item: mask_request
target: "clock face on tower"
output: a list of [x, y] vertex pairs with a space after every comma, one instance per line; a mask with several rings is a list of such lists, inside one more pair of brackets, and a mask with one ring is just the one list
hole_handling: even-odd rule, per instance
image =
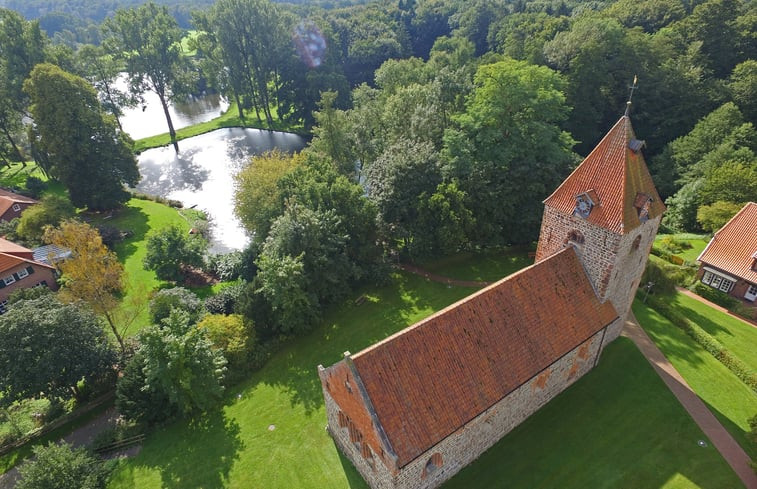
[[577, 215], [584, 218], [588, 217], [592, 209], [592, 203], [588, 199], [583, 196], [577, 196], [576, 199], [576, 206], [574, 211], [574, 215]]

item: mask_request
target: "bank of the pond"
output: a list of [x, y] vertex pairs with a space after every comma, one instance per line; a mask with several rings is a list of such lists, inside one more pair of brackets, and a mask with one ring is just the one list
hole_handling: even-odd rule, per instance
[[[254, 111], [245, 111], [245, 118], [239, 117], [239, 112], [236, 103], [231, 103], [227, 111], [217, 118], [180, 129], [176, 131], [177, 142], [179, 141], [210, 132], [217, 129], [228, 128], [248, 128], [266, 130], [270, 130], [293, 133], [306, 138], [311, 137], [302, 124], [286, 124], [279, 121], [275, 106], [271, 109], [274, 119], [274, 124], [270, 127], [263, 121], [258, 121]], [[172, 143], [169, 133], [164, 133], [158, 135], [136, 140], [134, 146], [134, 152], [138, 154], [148, 149], [166, 146]]]

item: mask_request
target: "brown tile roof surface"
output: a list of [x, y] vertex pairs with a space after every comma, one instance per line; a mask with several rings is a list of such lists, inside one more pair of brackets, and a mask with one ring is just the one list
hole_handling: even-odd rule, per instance
[[610, 301], [600, 304], [574, 248], [570, 247], [546, 259], [498, 282], [351, 357], [392, 447], [398, 456], [398, 466], [404, 466], [599, 331], [618, 316]]
[[0, 238], [0, 253], [20, 254], [23, 255], [29, 254], [30, 257], [33, 252], [29, 249], [7, 240], [3, 238]]
[[39, 202], [32, 198], [16, 193], [6, 190], [0, 188], [0, 197], [4, 197], [14, 202], [27, 203], [33, 204]]
[[600, 200], [599, 206], [594, 206], [586, 221], [624, 235], [641, 224], [634, 204], [638, 193], [644, 193], [653, 199], [649, 212], [649, 217], [653, 218], [663, 214], [665, 207], [655, 188], [641, 152], [634, 152], [628, 147], [629, 142], [635, 138], [629, 117], [623, 116], [576, 169], [544, 203], [563, 212], [571, 214], [575, 207], [577, 195], [593, 189]]
[[711, 241], [699, 256], [699, 261], [757, 285], [757, 272], [751, 269], [754, 260], [753, 256], [757, 251], [757, 203], [752, 202], [747, 204], [722, 228], [716, 232]]

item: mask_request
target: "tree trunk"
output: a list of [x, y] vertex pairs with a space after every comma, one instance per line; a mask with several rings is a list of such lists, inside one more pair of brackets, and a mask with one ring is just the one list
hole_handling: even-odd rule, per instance
[[240, 119], [244, 121], [244, 114], [242, 106], [240, 97], [236, 91], [234, 91], [234, 97], [238, 110], [238, 114]]
[[105, 312], [103, 313], [120, 347], [122, 353], [125, 353], [126, 349], [125, 343], [123, 337], [119, 332], [117, 327], [112, 317], [109, 313]]
[[2, 128], [3, 132], [10, 143], [12, 147], [15, 154], [23, 164], [24, 168], [26, 166], [25, 159], [19, 148], [18, 148], [11, 135], [7, 127], [3, 123]]
[[178, 143], [176, 139], [176, 133], [172, 121], [168, 107], [167, 101], [163, 93], [157, 92], [158, 95], [163, 108], [164, 113], [168, 124], [170, 137], [176, 153], [179, 153]]

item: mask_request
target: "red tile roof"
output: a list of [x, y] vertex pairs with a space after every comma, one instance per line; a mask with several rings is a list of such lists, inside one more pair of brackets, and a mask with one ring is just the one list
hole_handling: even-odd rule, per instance
[[609, 324], [618, 316], [611, 302], [600, 303], [574, 249], [569, 247], [544, 260], [504, 279], [456, 303], [418, 323], [352, 356], [352, 360], [381, 426], [398, 458], [397, 463], [402, 467], [449, 435]]
[[17, 255], [22, 255], [29, 254], [30, 257], [33, 252], [29, 249], [7, 240], [3, 238], [0, 238], [0, 253], [7, 253]]
[[39, 202], [32, 198], [6, 190], [0, 188], [0, 197], [4, 197], [11, 201], [15, 202], [24, 203], [28, 203], [33, 204]]
[[752, 202], [747, 204], [726, 224], [715, 234], [707, 246], [700, 255], [698, 260], [704, 263], [757, 285], [757, 271], [752, 269], [757, 251], [757, 203]]
[[0, 237], [0, 273], [4, 272], [23, 263], [28, 263], [47, 268], [54, 269], [52, 266], [42, 263], [33, 260], [33, 251]]
[[593, 190], [599, 201], [588, 216], [587, 221], [623, 235], [640, 225], [638, 213], [634, 205], [640, 192], [652, 198], [649, 213], [651, 219], [664, 213], [665, 207], [655, 188], [641, 152], [633, 152], [628, 145], [635, 137], [629, 117], [624, 115], [605, 136], [587, 157], [544, 203], [549, 206], [569, 214], [573, 213], [576, 203], [576, 196]]

